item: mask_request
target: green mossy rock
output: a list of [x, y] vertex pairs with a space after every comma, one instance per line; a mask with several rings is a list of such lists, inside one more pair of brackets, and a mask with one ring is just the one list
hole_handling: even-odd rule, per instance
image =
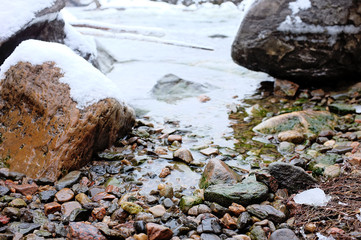
[[184, 212], [188, 212], [189, 209], [194, 206], [199, 204], [203, 203], [203, 201], [200, 197], [196, 196], [183, 196], [180, 201], [179, 204], [179, 206], [183, 213]]
[[142, 207], [135, 203], [129, 202], [122, 202], [121, 204], [121, 208], [125, 210], [127, 212], [131, 214], [137, 214], [141, 212], [144, 212], [144, 209]]
[[227, 207], [234, 202], [243, 205], [248, 205], [252, 203], [262, 202], [267, 196], [268, 192], [268, 188], [265, 184], [261, 183], [256, 180], [255, 176], [250, 176], [240, 183], [235, 184], [231, 185], [223, 184], [213, 185], [207, 188], [204, 193], [205, 201], [215, 202], [223, 206]]

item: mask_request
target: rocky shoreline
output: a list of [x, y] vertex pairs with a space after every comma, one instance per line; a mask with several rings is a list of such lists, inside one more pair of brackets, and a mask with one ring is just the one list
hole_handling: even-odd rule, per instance
[[[360, 85], [355, 85], [342, 92], [335, 93], [325, 90], [290, 89], [289, 82], [277, 81], [283, 91], [269, 83], [262, 84], [272, 88], [261, 88], [259, 93], [240, 104], [237, 111], [229, 114], [234, 121], [235, 137], [239, 138], [234, 151], [210, 144], [188, 149], [189, 142], [196, 144], [199, 140], [186, 131], [177, 128], [173, 121], [163, 128], [156, 128], [146, 120], [138, 120], [133, 132], [96, 157], [93, 162], [77, 171], [70, 172], [55, 182], [44, 179], [33, 180], [20, 173], [10, 172], [6, 167], [6, 159], [2, 159], [2, 167], [0, 171], [0, 239], [78, 239], [82, 238], [99, 239], [202, 239], [206, 240], [229, 239], [317, 239], [321, 234], [330, 235], [337, 239], [360, 239], [360, 233], [355, 224], [350, 226], [347, 222], [357, 223], [358, 209], [357, 204], [348, 207], [348, 218], [342, 215], [342, 209], [332, 218], [341, 219], [326, 227], [321, 219], [302, 220], [302, 216], [322, 208], [305, 206], [295, 203], [292, 194], [317, 185], [324, 186], [328, 182], [359, 175], [361, 129], [357, 112], [361, 91]], [[285, 130], [280, 133], [265, 134], [255, 133], [242, 135], [243, 129], [256, 126], [263, 118], [273, 119], [280, 114], [301, 112], [308, 109], [318, 112], [324, 111], [335, 117], [334, 126], [324, 125], [333, 129], [321, 130], [316, 134], [298, 134], [297, 127], [293, 126], [294, 131]], [[187, 185], [190, 175], [180, 167], [186, 163], [199, 177], [199, 188], [193, 184]], [[337, 209], [337, 195], [328, 189], [334, 203], [333, 208]], [[258, 146], [260, 138], [268, 141], [263, 149]], [[247, 162], [249, 169], [242, 168]], [[166, 160], [166, 165], [157, 164]], [[316, 123], [311, 121], [309, 129]], [[151, 169], [141, 173], [140, 169]], [[173, 126], [173, 130], [169, 131], [169, 125]], [[180, 176], [172, 179], [172, 175]]]

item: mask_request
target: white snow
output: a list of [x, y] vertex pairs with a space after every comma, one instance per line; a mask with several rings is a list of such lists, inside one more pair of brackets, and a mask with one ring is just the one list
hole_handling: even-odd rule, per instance
[[77, 102], [77, 107], [81, 109], [86, 107], [108, 97], [118, 99], [120, 102], [119, 95], [119, 91], [116, 85], [88, 62], [81, 57], [74, 53], [71, 49], [64, 45], [56, 43], [52, 43], [35, 40], [27, 40], [22, 42], [6, 60], [1, 67], [0, 74], [0, 81], [4, 79], [6, 71], [12, 66], [21, 61], [25, 62], [29, 62], [34, 65], [40, 65], [46, 62], [55, 62], [57, 66], [61, 69], [64, 75], [59, 81], [68, 84], [70, 87], [70, 93], [73, 100]]
[[35, 18], [36, 13], [40, 11], [45, 8], [52, 6], [55, 0], [2, 0], [0, 6], [0, 42], [4, 41], [10, 37], [15, 33], [21, 29]]
[[322, 189], [318, 188], [312, 188], [314, 189], [310, 189], [298, 194], [294, 197], [294, 201], [298, 204], [302, 204], [314, 206], [326, 206], [331, 197], [326, 195]]
[[301, 10], [305, 10], [311, 8], [311, 4], [310, 0], [297, 0], [297, 1], [289, 3], [289, 7], [292, 11], [292, 15], [298, 14], [297, 13]]
[[327, 237], [322, 235], [323, 234], [317, 233], [316, 232], [316, 236], [318, 237], [318, 240], [336, 240], [331, 236]]

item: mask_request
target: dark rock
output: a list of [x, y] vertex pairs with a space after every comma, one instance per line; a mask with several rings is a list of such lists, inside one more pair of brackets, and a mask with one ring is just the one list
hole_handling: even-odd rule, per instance
[[72, 171], [55, 183], [55, 187], [58, 191], [64, 188], [69, 187], [74, 184], [78, 181], [81, 175], [81, 172], [79, 171]]
[[251, 237], [251, 239], [260, 240], [267, 240], [267, 238], [266, 234], [261, 226], [253, 226], [251, 229], [250, 233]]
[[219, 224], [219, 220], [216, 218], [207, 218], [203, 220], [202, 220], [201, 224], [197, 227], [197, 232], [200, 233], [214, 233], [218, 234], [221, 233], [222, 229], [221, 225]]
[[136, 233], [146, 233], [146, 223], [143, 221], [135, 221], [134, 223], [134, 227], [136, 231]]
[[305, 172], [302, 168], [286, 163], [278, 162], [274, 162], [269, 165], [269, 170], [271, 175], [277, 180], [280, 187], [281, 188], [285, 188], [289, 190], [291, 192], [296, 192], [300, 190], [304, 189], [313, 185], [317, 182], [313, 177]]
[[69, 224], [67, 237], [74, 240], [94, 239], [95, 240], [106, 240], [106, 239], [100, 232], [97, 228], [92, 225], [88, 223], [82, 222], [70, 222]]
[[4, 196], [4, 195], [8, 194], [9, 190], [10, 192], [9, 188], [8, 188], [4, 186], [0, 186], [0, 196]]
[[45, 202], [45, 203], [49, 202], [53, 200], [55, 195], [58, 192], [55, 190], [48, 190], [40, 192], [39, 193], [39, 200], [40, 198], [41, 202]]
[[17, 222], [13, 222], [9, 224], [8, 229], [11, 233], [17, 233], [26, 234], [31, 232], [36, 229], [40, 228], [40, 225], [35, 223], [25, 223]]
[[255, 205], [250, 205], [246, 208], [248, 212], [252, 214], [261, 219], [267, 219], [277, 223], [279, 223], [283, 222], [286, 218], [285, 214], [282, 212], [276, 209], [272, 206], [268, 205], [264, 205], [254, 204]]
[[245, 229], [252, 221], [251, 216], [248, 212], [244, 212], [238, 217], [237, 222], [237, 228], [241, 230]]
[[242, 205], [246, 205], [257, 202], [261, 201], [267, 198], [268, 194], [268, 187], [264, 184], [256, 181], [255, 176], [250, 176], [241, 182], [233, 185], [229, 185], [223, 184], [213, 185], [206, 189], [204, 193], [204, 197], [206, 201], [215, 202], [223, 206], [227, 207], [234, 202]]
[[360, 36], [360, 31], [361, 17], [358, 11], [361, 3], [350, 0], [342, 1], [333, 0], [305, 2], [305, 6], [299, 6], [297, 1], [289, 0], [276, 1], [270, 0], [261, 0], [252, 6], [244, 18], [232, 47], [232, 58], [239, 64], [252, 70], [265, 72], [277, 78], [295, 81], [315, 81], [329, 79], [333, 80], [346, 79], [351, 74], [360, 74], [361, 57], [361, 43], [357, 40]]
[[13, 219], [11, 220], [16, 220], [20, 218], [21, 212], [20, 214], [20, 210], [19, 208], [11, 207], [5, 207], [2, 212], [2, 214], [9, 218]]
[[216, 158], [211, 158], [208, 162], [201, 177], [199, 185], [200, 188], [206, 188], [211, 185], [222, 184], [234, 184], [238, 182], [243, 178], [239, 175], [227, 165], [227, 164], [220, 160]]
[[[0, 107], [0, 121], [2, 125], [0, 132], [5, 140], [0, 147], [12, 156], [7, 162], [10, 166], [10, 170], [26, 173], [28, 177], [35, 178], [47, 177], [54, 180], [60, 175], [62, 170], [68, 170], [78, 168], [88, 162], [94, 152], [108, 147], [115, 141], [119, 134], [125, 134], [132, 126], [134, 122], [134, 113], [126, 106], [120, 104], [116, 99], [108, 98], [100, 101], [83, 109], [79, 109], [76, 102], [71, 98], [69, 85], [60, 82], [59, 79], [64, 75], [54, 63], [45, 63], [41, 65], [34, 66], [29, 63], [20, 62], [6, 71], [5, 78], [1, 82], [1, 91], [2, 101]], [[32, 40], [28, 40], [17, 47], [26, 48], [32, 46]], [[18, 127], [20, 122], [23, 127]], [[33, 141], [36, 136], [37, 142]], [[94, 69], [90, 66], [90, 71]]]
[[270, 240], [299, 240], [299, 239], [296, 235], [292, 230], [288, 229], [284, 228], [286, 229], [279, 229], [272, 233], [269, 239]]

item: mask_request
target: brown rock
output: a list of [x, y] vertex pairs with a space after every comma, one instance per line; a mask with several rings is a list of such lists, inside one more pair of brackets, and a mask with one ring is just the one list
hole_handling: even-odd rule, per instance
[[59, 201], [57, 202], [65, 202], [69, 201], [74, 198], [74, 192], [70, 189], [68, 188], [64, 188], [62, 189], [55, 194], [55, 198]]
[[11, 156], [8, 162], [11, 171], [21, 172], [32, 178], [38, 178], [45, 177], [54, 180], [60, 175], [61, 171], [76, 169], [85, 164], [89, 161], [93, 153], [109, 147], [119, 135], [126, 133], [134, 124], [134, 113], [114, 99], [105, 99], [83, 109], [77, 109], [77, 103], [71, 99], [69, 85], [58, 82], [62, 76], [61, 69], [57, 68], [54, 63], [45, 63], [41, 65], [34, 66], [29, 63], [21, 62], [9, 69], [1, 83], [0, 94], [1, 98], [0, 105], [0, 123], [1, 121], [0, 133], [5, 140], [0, 147], [0, 152], [5, 153]]
[[236, 203], [232, 203], [232, 204], [230, 207], [229, 205], [229, 209], [235, 216], [239, 216], [241, 213], [246, 211], [245, 207], [244, 207], [241, 205]]
[[133, 236], [135, 240], [148, 240], [148, 236], [146, 234], [142, 233], [138, 234], [137, 234]]
[[276, 79], [274, 83], [274, 91], [275, 95], [283, 97], [294, 97], [299, 87], [299, 85], [290, 81], [284, 80]]
[[236, 229], [237, 227], [237, 220], [233, 219], [227, 212], [223, 217], [223, 218], [220, 219], [221, 222], [226, 228], [231, 229]]
[[168, 138], [168, 142], [172, 143], [173, 142], [175, 141], [182, 142], [182, 136], [180, 135], [169, 135]]
[[102, 221], [106, 214], [106, 209], [103, 207], [97, 207], [99, 208], [95, 208], [93, 209], [91, 214], [93, 218]]
[[301, 143], [305, 140], [305, 136], [301, 132], [294, 130], [287, 130], [289, 131], [284, 131], [279, 133], [278, 136], [278, 140], [281, 142], [285, 141], [287, 142], [291, 142], [297, 144]]
[[171, 172], [169, 168], [166, 167], [162, 169], [160, 174], [159, 175], [160, 178], [164, 178], [171, 174]]
[[72, 201], [64, 203], [61, 206], [61, 211], [64, 216], [69, 216], [71, 212], [75, 209], [77, 209], [82, 208], [81, 204], [76, 201]]
[[59, 203], [55, 202], [50, 202], [52, 203], [45, 204], [44, 207], [44, 211], [46, 215], [51, 214], [58, 211], [60, 212], [61, 210], [61, 205]]
[[87, 195], [83, 193], [78, 193], [80, 194], [77, 194], [75, 198], [81, 205], [85, 205], [91, 202], [92, 202]]
[[206, 188], [210, 185], [226, 183], [229, 184], [234, 184], [241, 180], [243, 178], [234, 171], [226, 164], [222, 161], [216, 158], [213, 158], [208, 161], [203, 173], [199, 184], [200, 188]]
[[32, 195], [37, 192], [38, 188], [37, 184], [34, 182], [30, 184], [14, 185], [11, 186], [18, 192], [26, 196], [27, 195]]
[[158, 147], [155, 149], [155, 153], [158, 155], [167, 155], [168, 153], [167, 149], [163, 147]]
[[174, 152], [173, 157], [176, 159], [181, 160], [187, 163], [189, 163], [193, 162], [193, 157], [191, 153], [188, 149], [182, 148], [178, 149], [178, 150]]
[[217, 155], [219, 154], [219, 150], [216, 148], [208, 147], [210, 148], [203, 149], [199, 152], [202, 153], [204, 155], [209, 156], [213, 155]]
[[167, 240], [171, 239], [173, 234], [172, 230], [163, 226], [153, 223], [147, 223], [146, 226], [148, 238], [150, 240]]
[[83, 240], [87, 239], [96, 240], [106, 240], [106, 239], [100, 232], [97, 228], [86, 222], [71, 222], [69, 224], [67, 237], [70, 239], [75, 240]]
[[116, 198], [114, 195], [110, 194], [109, 194], [106, 192], [101, 192], [99, 193], [98, 193], [93, 197], [92, 198], [93, 201], [97, 202], [101, 200], [112, 200]]

